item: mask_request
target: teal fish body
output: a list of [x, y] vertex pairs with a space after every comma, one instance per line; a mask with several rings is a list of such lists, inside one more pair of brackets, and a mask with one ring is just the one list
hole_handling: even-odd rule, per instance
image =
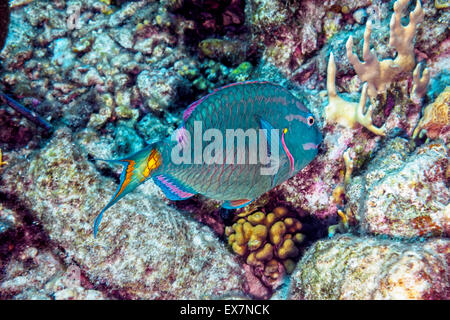
[[[279, 129], [281, 138], [282, 130], [287, 129], [284, 138], [287, 149], [291, 154], [294, 161], [294, 167], [291, 172], [289, 157], [280, 141], [279, 146], [280, 166], [277, 178], [274, 185], [274, 176], [261, 174], [259, 170], [265, 166], [258, 163], [251, 165], [247, 163], [237, 164], [236, 149], [234, 154], [235, 164], [227, 164], [225, 159], [218, 164], [174, 164], [171, 155], [175, 143], [166, 141], [164, 145], [170, 147], [163, 149], [163, 159], [160, 172], [171, 176], [201, 194], [219, 200], [254, 199], [293, 176], [310, 162], [317, 155], [317, 147], [321, 141], [322, 137], [312, 115], [289, 91], [282, 87], [268, 82], [249, 82], [235, 84], [220, 89], [188, 107], [184, 115], [184, 123], [182, 127], [193, 137], [196, 122], [201, 124], [203, 132], [212, 129], [219, 130], [224, 138], [222, 145], [225, 151], [227, 142], [226, 130], [244, 130], [253, 129], [257, 131], [264, 128], [260, 121], [265, 122], [274, 129]], [[193, 159], [194, 152], [191, 143], [191, 155]], [[246, 145], [246, 157], [250, 146]], [[208, 144], [203, 141], [203, 148]], [[258, 144], [265, 141], [258, 140]]]
[[126, 159], [117, 160], [126, 166], [121, 178], [121, 184], [112, 200], [100, 213], [94, 225], [95, 234], [103, 212], [127, 193], [131, 192], [138, 185], [151, 177], [170, 200], [182, 200], [200, 194], [218, 200], [224, 200], [224, 208], [238, 208], [246, 205], [260, 196], [293, 176], [315, 158], [322, 136], [311, 112], [294, 96], [287, 89], [269, 82], [250, 81], [228, 85], [218, 89], [190, 105], [183, 114], [183, 123], [171, 137], [153, 144]]

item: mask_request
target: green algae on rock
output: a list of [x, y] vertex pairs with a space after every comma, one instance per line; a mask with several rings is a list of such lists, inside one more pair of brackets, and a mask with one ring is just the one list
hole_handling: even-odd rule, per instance
[[232, 65], [236, 65], [244, 61], [247, 57], [248, 52], [249, 48], [248, 44], [244, 42], [236, 40], [228, 40], [213, 38], [211, 39], [206, 39], [200, 42], [199, 45], [200, 52], [207, 57], [218, 61], [230, 63]]

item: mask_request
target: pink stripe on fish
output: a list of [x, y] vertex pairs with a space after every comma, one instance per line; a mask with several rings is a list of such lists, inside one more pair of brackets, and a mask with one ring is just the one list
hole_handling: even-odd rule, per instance
[[285, 152], [288, 157], [290, 165], [290, 174], [292, 177], [294, 170], [294, 159], [292, 155], [287, 147], [285, 143], [284, 137], [286, 129], [285, 129], [282, 134], [281, 141]]
[[164, 177], [160, 175], [161, 176], [157, 176], [157, 179], [169, 188], [171, 192], [172, 192], [182, 198], [187, 198], [193, 196], [194, 194], [186, 192], [180, 189]]
[[313, 143], [306, 143], [302, 145], [304, 150], [317, 149], [318, 147], [319, 146]]
[[183, 116], [183, 120], [186, 121], [191, 114], [198, 105], [210, 95], [210, 93], [202, 98], [188, 106], [188, 108], [184, 111]]

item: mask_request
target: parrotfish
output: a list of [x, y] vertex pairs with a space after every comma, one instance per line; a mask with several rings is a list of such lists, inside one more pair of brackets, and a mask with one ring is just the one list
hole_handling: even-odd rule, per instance
[[225, 86], [217, 89], [188, 106], [184, 112], [182, 124], [171, 136], [163, 140], [153, 142], [143, 149], [125, 158], [117, 160], [104, 160], [124, 164], [119, 187], [110, 201], [97, 216], [94, 223], [94, 236], [96, 236], [103, 213], [124, 196], [142, 183], [150, 179], [161, 189], [168, 199], [176, 201], [187, 199], [197, 194], [201, 194], [212, 199], [224, 201], [223, 208], [234, 209], [244, 207], [257, 198], [295, 175], [316, 157], [322, 137], [313, 115], [295, 96], [282, 86], [264, 81], [246, 81]]

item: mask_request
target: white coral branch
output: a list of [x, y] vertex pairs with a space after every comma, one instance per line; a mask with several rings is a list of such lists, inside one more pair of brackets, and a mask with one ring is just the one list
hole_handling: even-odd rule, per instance
[[416, 31], [417, 24], [423, 21], [424, 15], [420, 0], [417, 0], [415, 9], [410, 13], [409, 18], [409, 24], [406, 26], [402, 26], [401, 22], [401, 18], [404, 12], [410, 1], [411, 0], [400, 0], [394, 3], [394, 12], [391, 18], [390, 25], [390, 46], [396, 50], [398, 54], [404, 56], [413, 55], [414, 46], [412, 45], [413, 41]]
[[335, 81], [336, 73], [336, 66], [333, 53], [331, 53], [328, 64], [327, 75], [327, 87], [329, 103], [325, 109], [326, 117], [327, 121], [336, 122], [342, 125], [353, 129], [358, 123], [365, 127], [372, 132], [378, 135], [385, 136], [385, 130], [384, 126], [380, 128], [373, 125], [372, 120], [373, 107], [369, 106], [368, 111], [364, 113], [365, 106], [367, 99], [367, 93], [368, 87], [367, 83], [364, 84], [361, 97], [359, 103], [349, 102], [340, 97], [337, 93]]
[[378, 59], [374, 50], [370, 50], [370, 39], [372, 27], [372, 21], [367, 22], [364, 34], [363, 47], [363, 58], [364, 62], [360, 61], [357, 55], [353, 53], [353, 39], [351, 35], [346, 44], [346, 51], [349, 61], [352, 65], [361, 81], [368, 83], [369, 91], [369, 95], [374, 98], [380, 89], [384, 89], [384, 84], [381, 77], [381, 70], [380, 63]]
[[429, 71], [426, 67], [422, 72], [422, 76], [420, 76], [420, 72], [422, 68], [422, 64], [418, 64], [414, 70], [413, 75], [413, 86], [411, 92], [411, 98], [414, 103], [419, 104], [420, 104], [421, 100], [425, 95], [427, 90], [427, 86], [430, 80], [430, 75]]
[[377, 59], [374, 49], [370, 50], [370, 39], [372, 28], [372, 23], [370, 20], [366, 25], [363, 47], [363, 57], [364, 63], [360, 61], [356, 54], [353, 53], [353, 40], [350, 36], [346, 45], [348, 59], [353, 66], [359, 78], [364, 82], [368, 82], [368, 92], [369, 96], [374, 98], [377, 94], [384, 93], [387, 87], [394, 81], [404, 77], [404, 74], [409, 72], [414, 68], [415, 64], [414, 44], [413, 41], [416, 30], [417, 24], [423, 20], [424, 15], [420, 0], [417, 1], [414, 11], [410, 13], [410, 20], [407, 26], [401, 25], [401, 17], [410, 0], [397, 0], [394, 5], [394, 12], [391, 19], [390, 26], [390, 46], [398, 51], [395, 59], [387, 59], [380, 61]]
[[373, 125], [372, 118], [373, 110], [373, 106], [369, 105], [367, 112], [365, 114], [364, 111], [365, 107], [367, 98], [368, 84], [364, 83], [361, 95], [360, 101], [356, 110], [356, 121], [365, 127], [372, 132], [378, 135], [385, 136], [385, 130], [384, 126], [380, 128]]

